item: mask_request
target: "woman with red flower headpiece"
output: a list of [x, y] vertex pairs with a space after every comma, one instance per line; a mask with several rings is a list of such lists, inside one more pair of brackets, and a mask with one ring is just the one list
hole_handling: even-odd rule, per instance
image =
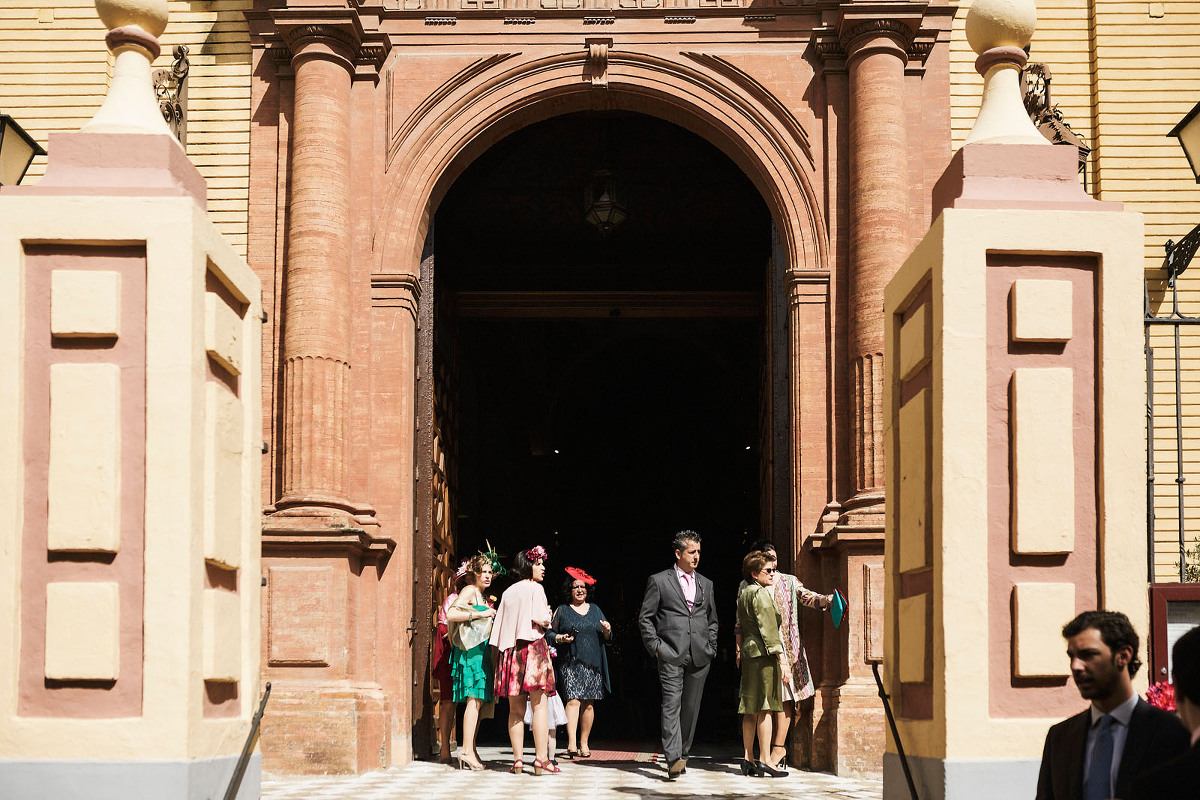
[[566, 701], [568, 744], [566, 758], [590, 758], [589, 737], [594, 721], [594, 702], [611, 692], [606, 652], [606, 645], [612, 633], [611, 625], [597, 605], [591, 602], [592, 587], [597, 581], [585, 571], [575, 567], [566, 567], [568, 577], [562, 593], [570, 600], [556, 609], [552, 626], [555, 641], [560, 645], [557, 678], [558, 689]]
[[520, 774], [523, 770], [524, 715], [527, 698], [532, 707], [532, 728], [535, 750], [534, 775], [562, 771], [548, 759], [548, 696], [555, 693], [555, 677], [545, 633], [551, 624], [551, 611], [541, 582], [544, 578], [546, 553], [544, 548], [538, 546], [515, 555], [512, 572], [520, 579], [502, 593], [489, 642], [500, 651], [495, 683], [495, 696], [509, 699], [508, 728], [514, 759], [510, 772]]

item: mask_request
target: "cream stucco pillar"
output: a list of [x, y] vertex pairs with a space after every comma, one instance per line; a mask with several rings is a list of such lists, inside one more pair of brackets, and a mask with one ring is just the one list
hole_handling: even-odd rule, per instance
[[[986, 86], [977, 125], [934, 189], [934, 224], [886, 289], [886, 414], [887, 456], [885, 679], [920, 798], [986, 800], [1034, 796], [1044, 737], [1050, 725], [1086, 707], [1071, 682], [1060, 628], [1082, 610], [1119, 608], [1144, 634], [1148, 618], [1145, 573], [1144, 367], [1141, 322], [1142, 221], [1139, 215], [1089, 198], [1079, 185], [1076, 148], [1053, 146], [1037, 135], [1025, 114], [1015, 80], [1037, 17], [1032, 0], [975, 0], [966, 25]], [[895, 800], [910, 797], [895, 741], [890, 738], [884, 762], [884, 798]]]
[[[259, 631], [261, 403], [261, 312], [259, 280], [207, 217], [205, 181], [163, 125], [150, 82], [150, 64], [167, 21], [166, 0], [96, 0], [118, 66], [106, 102], [83, 132], [51, 134], [47, 175], [37, 184], [0, 190], [0, 509], [0, 785], [5, 800], [226, 797], [260, 697]], [[252, 755], [237, 798], [259, 797], [259, 757]]]

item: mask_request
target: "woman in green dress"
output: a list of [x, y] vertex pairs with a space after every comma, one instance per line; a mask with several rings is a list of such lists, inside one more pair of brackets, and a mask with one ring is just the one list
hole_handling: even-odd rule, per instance
[[462, 589], [457, 599], [447, 612], [448, 637], [453, 647], [450, 658], [454, 703], [465, 703], [463, 719], [462, 742], [459, 758], [459, 767], [474, 770], [484, 770], [475, 745], [478, 725], [483, 705], [493, 703], [493, 667], [488, 645], [493, 619], [496, 613], [487, 600], [485, 592], [492, 582], [493, 572], [492, 562], [486, 554], [478, 554], [468, 561], [467, 572], [472, 582]]
[[[791, 669], [787, 669], [785, 648], [780, 635], [781, 616], [772, 597], [776, 571], [775, 554], [762, 551], [753, 551], [744, 558], [742, 572], [747, 584], [739, 596], [737, 616], [741, 634], [740, 668], [741, 674], [739, 711], [743, 716], [742, 728], [744, 753], [741, 769], [743, 775], [783, 777], [787, 772], [769, 764], [772, 739], [772, 713], [783, 710], [781, 686], [792, 681]], [[757, 733], [760, 758], [756, 761], [753, 755], [753, 744]]]

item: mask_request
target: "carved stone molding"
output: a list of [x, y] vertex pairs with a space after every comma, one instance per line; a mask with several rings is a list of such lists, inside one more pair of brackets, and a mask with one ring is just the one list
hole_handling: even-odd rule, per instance
[[273, 45], [265, 48], [267, 54], [278, 67], [290, 67], [292, 53], [286, 46], [278, 45]]
[[585, 75], [590, 81], [591, 85], [595, 88], [608, 88], [608, 53], [614, 41], [610, 38], [587, 38], [585, 42], [587, 49], [587, 66]]
[[845, 52], [851, 52], [861, 39], [868, 37], [886, 36], [892, 39], [906, 49], [913, 39], [914, 35], [913, 27], [903, 21], [885, 18], [858, 22], [843, 30], [840, 37]]
[[404, 139], [414, 132], [423, 120], [437, 105], [445, 100], [458, 88], [476, 80], [484, 73], [519, 55], [519, 52], [498, 53], [479, 58], [449, 78], [423, 101], [417, 108], [412, 110], [403, 119], [396, 113], [399, 84], [395, 69], [388, 69], [385, 74], [385, 93], [387, 98], [386, 115], [386, 125], [388, 133], [388, 145], [386, 163], [389, 167], [396, 156]]
[[798, 144], [807, 161], [810, 168], [815, 168], [815, 161], [808, 133], [790, 110], [778, 100], [775, 94], [764, 86], [751, 75], [725, 59], [706, 53], [684, 51], [681, 53], [696, 62], [707, 67], [744, 90], [761, 103], [780, 121]]
[[356, 61], [358, 65], [371, 67], [377, 70], [381, 67], [390, 49], [390, 42], [386, 40], [382, 42], [376, 43], [365, 43], [360, 47]]
[[842, 46], [848, 50], [862, 37], [882, 35], [893, 37], [897, 41], [906, 44], [912, 40], [912, 29], [910, 25], [903, 23], [898, 19], [869, 19], [865, 22], [855, 23], [841, 33]]
[[371, 300], [373, 308], [402, 308], [409, 312], [415, 320], [421, 293], [421, 287], [418, 277], [409, 273], [376, 273], [371, 276]]
[[907, 53], [910, 60], [924, 62], [933, 50], [936, 40], [931, 38], [925, 39], [918, 37], [908, 46]]
[[839, 35], [835, 27], [826, 25], [813, 29], [810, 41], [813, 49], [823, 63], [826, 71], [844, 71], [846, 55]]
[[356, 33], [343, 27], [327, 24], [308, 24], [282, 27], [280, 32], [286, 45], [295, 54], [302, 45], [311, 40], [323, 40], [340, 47], [348, 53], [350, 60], [356, 59], [362, 37]]

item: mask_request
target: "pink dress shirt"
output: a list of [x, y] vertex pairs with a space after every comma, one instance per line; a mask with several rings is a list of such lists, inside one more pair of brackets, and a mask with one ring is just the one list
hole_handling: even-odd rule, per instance
[[685, 599], [687, 603], [689, 610], [693, 609], [696, 593], [696, 579], [694, 574], [685, 573], [676, 563], [674, 569]]

